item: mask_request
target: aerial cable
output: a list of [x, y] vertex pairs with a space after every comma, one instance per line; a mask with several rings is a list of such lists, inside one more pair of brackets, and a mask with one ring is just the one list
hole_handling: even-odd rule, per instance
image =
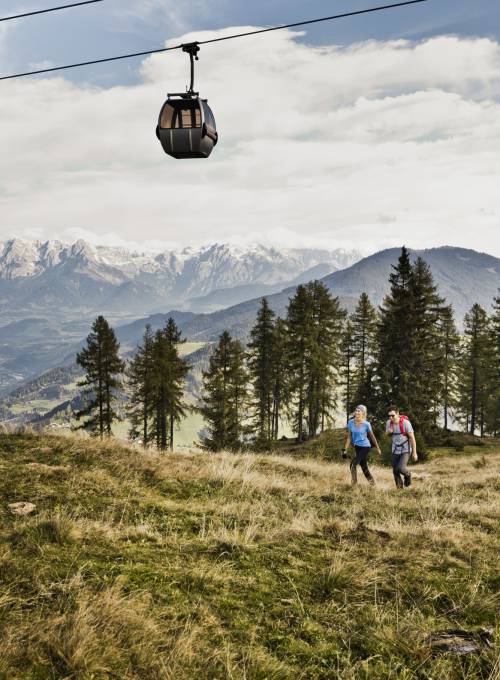
[[[427, 2], [427, 0], [405, 0], [407, 1], [380, 6], [314, 19], [297, 22], [285, 25], [260, 29], [253, 31], [200, 41], [195, 41], [195, 44], [201, 45], [219, 42], [253, 35], [302, 26], [370, 13], [384, 10]], [[143, 56], [175, 50], [183, 49], [185, 45], [181, 44], [172, 47], [168, 47], [133, 53], [112, 57], [93, 60], [62, 66], [55, 67], [0, 77], [0, 80], [4, 80], [18, 78], [86, 66], [125, 59]], [[87, 0], [90, 1], [100, 1], [98, 0]]]
[[84, 5], [92, 4], [97, 2], [101, 2], [104, 0], [82, 0], [82, 1], [65, 5], [33, 11], [21, 14], [4, 17], [0, 17], [0, 22], [23, 18], [47, 13], [67, 9]]

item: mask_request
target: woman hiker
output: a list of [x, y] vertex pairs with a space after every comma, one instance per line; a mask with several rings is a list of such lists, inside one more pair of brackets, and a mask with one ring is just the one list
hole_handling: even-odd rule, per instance
[[392, 465], [394, 477], [397, 488], [409, 487], [411, 484], [411, 473], [407, 466], [411, 452], [414, 463], [418, 460], [417, 447], [413, 428], [407, 416], [400, 415], [398, 407], [390, 406], [388, 413], [389, 419], [386, 425], [386, 432], [391, 436], [392, 442]]
[[355, 450], [355, 452], [350, 464], [351, 476], [351, 480], [353, 485], [357, 484], [357, 467], [359, 464], [366, 478], [371, 485], [375, 483], [368, 467], [367, 458], [372, 445], [381, 456], [381, 451], [377, 441], [373, 433], [370, 423], [366, 420], [367, 410], [364, 405], [358, 405], [354, 412], [354, 417], [348, 421], [347, 430], [347, 435], [344, 447], [342, 451], [342, 456], [347, 458], [347, 451], [351, 442]]

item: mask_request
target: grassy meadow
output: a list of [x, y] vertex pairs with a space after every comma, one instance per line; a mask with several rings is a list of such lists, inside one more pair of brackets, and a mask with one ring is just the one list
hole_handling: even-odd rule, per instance
[[[498, 640], [499, 585], [500, 443], [461, 452], [446, 451], [415, 468], [412, 488], [397, 492], [389, 469], [374, 465], [375, 489], [362, 482], [352, 489], [346, 464], [309, 456], [282, 454], [211, 454], [195, 451], [161, 455], [131, 448], [115, 440], [102, 444], [80, 436], [0, 435], [0, 680], [270, 680], [357, 679], [500, 680], [500, 662], [495, 642], [474, 654], [437, 653], [430, 643], [431, 633], [459, 628], [476, 633], [490, 627]], [[36, 512], [26, 517], [13, 516], [7, 504], [25, 500], [36, 504]]]

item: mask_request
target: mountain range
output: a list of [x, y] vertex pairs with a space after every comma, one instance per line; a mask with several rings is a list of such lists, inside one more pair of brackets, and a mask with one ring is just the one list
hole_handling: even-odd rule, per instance
[[[476, 301], [489, 312], [494, 298], [500, 287], [500, 259], [490, 255], [467, 249], [446, 246], [438, 248], [410, 251], [413, 261], [421, 256], [430, 267], [440, 295], [453, 306], [457, 325], [461, 328], [465, 314]], [[360, 293], [366, 292], [374, 304], [380, 305], [389, 290], [389, 275], [400, 254], [400, 249], [394, 248], [382, 251], [365, 258], [346, 269], [334, 272], [321, 279], [334, 296], [338, 296], [343, 307], [352, 312]], [[261, 298], [255, 298], [209, 314], [191, 315], [183, 318], [174, 316], [185, 336], [192, 341], [213, 341], [226, 328], [236, 337], [245, 340], [256, 315]], [[138, 340], [137, 330], [144, 327], [146, 322], [157, 328], [162, 325], [169, 314], [159, 315], [122, 326], [118, 330], [118, 338], [129, 347]], [[296, 286], [284, 288], [281, 292], [266, 297], [270, 306], [278, 316], [284, 316], [290, 298], [295, 292]]]
[[[89, 330], [92, 317], [75, 304], [73, 315], [65, 316], [64, 310], [57, 309], [61, 317], [39, 310], [31, 315], [23, 314], [17, 319], [0, 327], [0, 393], [4, 394], [55, 367], [71, 365]], [[419, 251], [411, 251], [412, 258], [422, 257], [430, 266], [440, 294], [454, 307], [456, 320], [460, 328], [465, 313], [477, 301], [488, 311], [500, 286], [500, 259], [472, 250], [447, 246]], [[113, 322], [124, 354], [132, 352], [142, 336], [145, 324], [150, 323], [153, 329], [161, 328], [169, 316], [173, 316], [186, 338], [192, 343], [207, 343], [215, 341], [220, 333], [227, 328], [235, 337], [245, 340], [254, 321], [262, 297], [259, 293], [253, 297], [210, 313], [195, 313], [186, 309], [175, 309], [166, 303], [160, 311], [150, 314], [130, 313], [133, 321], [117, 316]], [[352, 311], [360, 294], [366, 291], [374, 304], [380, 304], [389, 289], [388, 277], [400, 254], [400, 249], [395, 248], [382, 251], [358, 261], [344, 269], [331, 272], [321, 278], [332, 293], [340, 298], [341, 305]], [[280, 286], [275, 283], [256, 283], [256, 279], [272, 280], [270, 269], [265, 276], [262, 269], [251, 275], [254, 282], [240, 286], [248, 293], [260, 285], [269, 287], [278, 286], [280, 292], [266, 294], [271, 308], [280, 316], [285, 316], [287, 305], [304, 273], [297, 274], [293, 285]], [[32, 268], [17, 279], [24, 281], [45, 275]], [[193, 364], [199, 359], [206, 362], [206, 351], [201, 351], [193, 357]], [[285, 257], [278, 254], [274, 257], [287, 273], [291, 272], [283, 263]], [[54, 380], [42, 381], [45, 387], [57, 387], [57, 371]], [[295, 261], [304, 264], [312, 261], [297, 256]], [[53, 265], [42, 271], [52, 272], [60, 265]], [[314, 273], [321, 274], [323, 268], [315, 264]], [[11, 279], [2, 279], [6, 282], [16, 280], [11, 267]], [[230, 300], [233, 289], [229, 288], [226, 300]], [[218, 288], [214, 288], [208, 295], [216, 296]], [[253, 257], [245, 256], [246, 267]], [[252, 260], [262, 263], [262, 256]], [[206, 272], [206, 280], [210, 279], [210, 272]]]
[[4, 319], [12, 320], [36, 313], [46, 313], [69, 319], [77, 316], [101, 313], [121, 319], [175, 307], [195, 311], [211, 311], [255, 296], [273, 293], [285, 286], [308, 280], [349, 266], [362, 257], [358, 250], [279, 249], [256, 244], [245, 249], [223, 244], [154, 253], [137, 252], [115, 247], [94, 246], [83, 240], [70, 244], [53, 241], [42, 242], [14, 239], [0, 243], [0, 310]]

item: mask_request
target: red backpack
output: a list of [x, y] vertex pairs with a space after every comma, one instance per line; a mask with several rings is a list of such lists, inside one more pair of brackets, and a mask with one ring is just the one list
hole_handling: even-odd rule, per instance
[[[407, 436], [407, 434], [405, 430], [405, 425], [404, 427], [405, 422], [409, 420], [408, 416], [400, 414], [399, 419], [400, 417], [399, 422], [400, 434]], [[392, 421], [390, 424], [389, 432], [392, 434], [397, 434], [399, 433], [394, 433], [394, 424]]]

